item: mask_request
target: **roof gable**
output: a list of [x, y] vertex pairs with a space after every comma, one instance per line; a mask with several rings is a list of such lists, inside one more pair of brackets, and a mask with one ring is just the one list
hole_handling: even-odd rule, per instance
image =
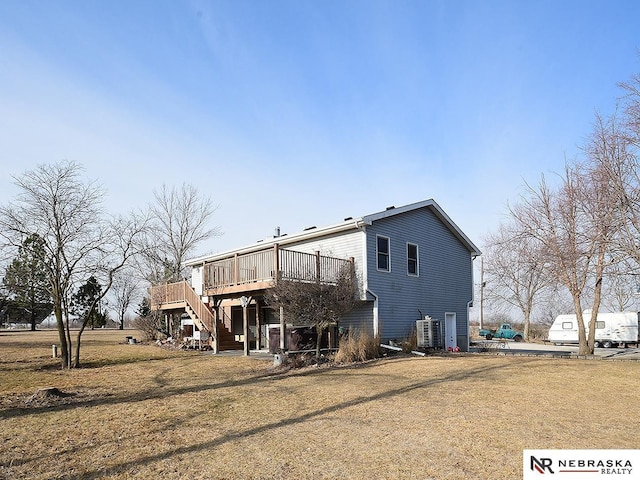
[[383, 211], [362, 217], [362, 221], [366, 224], [370, 225], [375, 221], [423, 208], [427, 208], [433, 212], [436, 216], [456, 237], [469, 251], [474, 256], [480, 256], [481, 252], [466, 235], [451, 219], [439, 205], [432, 199], [422, 201], [399, 207], [389, 207]]

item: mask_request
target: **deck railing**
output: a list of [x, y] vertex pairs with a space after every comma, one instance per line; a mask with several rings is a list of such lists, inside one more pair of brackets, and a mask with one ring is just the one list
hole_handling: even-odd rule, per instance
[[332, 283], [336, 281], [344, 268], [353, 263], [352, 259], [348, 260], [320, 255], [319, 252], [312, 254], [290, 250], [282, 249], [276, 247], [243, 255], [235, 255], [231, 257], [204, 264], [203, 279], [204, 291], [258, 282], [272, 281], [279, 277], [287, 280], [310, 281], [320, 281], [324, 283]]
[[[272, 282], [279, 278], [286, 280], [329, 283], [335, 283], [346, 268], [353, 268], [353, 259], [348, 260], [320, 255], [319, 252], [312, 254], [283, 249], [276, 247], [243, 255], [238, 255], [204, 264], [203, 281], [203, 292], [214, 290], [223, 290], [227, 287], [244, 287], [248, 290], [265, 288], [264, 282]], [[185, 281], [156, 285], [150, 288], [152, 309], [171, 308], [174, 303], [177, 309], [183, 307], [186, 302], [206, 328], [211, 331], [215, 321], [213, 315], [192, 287]]]
[[172, 304], [180, 304], [181, 307], [185, 302], [191, 308], [197, 317], [197, 321], [201, 322], [202, 325], [198, 325], [200, 329], [205, 328], [210, 332], [213, 330], [214, 320], [213, 315], [198, 295], [186, 281], [183, 281], [175, 283], [156, 285], [151, 288], [151, 296], [152, 308], [156, 309], [162, 306], [169, 306]]

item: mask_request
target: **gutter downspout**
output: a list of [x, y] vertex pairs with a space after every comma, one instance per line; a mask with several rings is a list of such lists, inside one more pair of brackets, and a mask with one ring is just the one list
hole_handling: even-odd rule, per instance
[[373, 332], [374, 336], [378, 336], [380, 332], [379, 331], [379, 324], [378, 301], [378, 297], [375, 293], [368, 289], [365, 291], [372, 296], [374, 297], [373, 316]]
[[363, 256], [363, 267], [362, 271], [363, 275], [363, 284], [365, 295], [369, 294], [374, 298], [373, 313], [373, 335], [378, 337], [380, 333], [379, 322], [379, 296], [368, 288], [368, 277], [367, 272], [368, 268], [367, 247], [367, 242], [365, 222], [361, 218], [354, 221], [355, 227], [363, 233], [363, 248], [362, 252]]

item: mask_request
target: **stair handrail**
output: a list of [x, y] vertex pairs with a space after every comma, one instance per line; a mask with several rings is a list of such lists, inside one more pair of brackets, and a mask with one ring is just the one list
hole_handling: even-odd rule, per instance
[[195, 313], [198, 318], [197, 320], [200, 324], [200, 328], [212, 333], [215, 319], [213, 315], [201, 298], [195, 291], [192, 286], [185, 281], [183, 281], [184, 295], [184, 300]]

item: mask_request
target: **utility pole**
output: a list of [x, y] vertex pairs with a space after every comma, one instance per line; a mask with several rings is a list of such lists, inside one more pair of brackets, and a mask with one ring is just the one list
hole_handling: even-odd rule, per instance
[[484, 290], [486, 283], [484, 280], [484, 258], [485, 257], [481, 256], [481, 261], [480, 284], [480, 303], [479, 308], [480, 306], [479, 321], [479, 328], [483, 330], [483, 308]]

